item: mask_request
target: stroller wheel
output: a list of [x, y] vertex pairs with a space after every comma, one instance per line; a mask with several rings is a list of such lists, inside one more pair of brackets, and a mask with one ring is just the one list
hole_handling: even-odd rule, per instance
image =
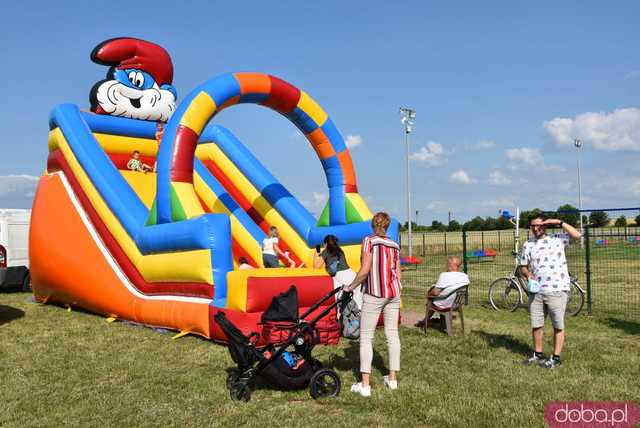
[[245, 403], [250, 401], [251, 396], [251, 392], [249, 387], [246, 383], [242, 382], [236, 382], [231, 385], [230, 390], [230, 396], [233, 401], [237, 403]]
[[324, 368], [317, 371], [311, 378], [309, 387], [312, 398], [316, 399], [328, 397], [336, 397], [339, 395], [341, 388], [341, 383], [339, 375], [331, 369]]
[[227, 377], [226, 382], [227, 389], [231, 390], [232, 386], [236, 383], [238, 382], [239, 376], [238, 372], [234, 370], [229, 373]]

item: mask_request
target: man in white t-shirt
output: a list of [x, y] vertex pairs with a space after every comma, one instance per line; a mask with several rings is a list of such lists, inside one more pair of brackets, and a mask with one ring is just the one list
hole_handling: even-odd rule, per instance
[[[469, 285], [470, 281], [466, 273], [459, 272], [461, 261], [459, 257], [455, 256], [450, 256], [447, 261], [447, 271], [441, 273], [435, 285], [431, 287], [427, 294], [427, 299], [431, 300], [433, 305], [438, 309], [448, 309], [452, 306], [457, 294], [457, 290], [465, 286]], [[425, 320], [421, 320], [415, 325], [420, 327], [424, 325]], [[431, 309], [427, 315], [429, 318], [434, 314]]]
[[[530, 226], [533, 236], [529, 241], [525, 243], [519, 256], [520, 271], [528, 280], [529, 308], [534, 348], [534, 354], [524, 362], [528, 364], [537, 364], [544, 368], [553, 368], [561, 364], [560, 354], [563, 348], [565, 336], [564, 329], [564, 318], [570, 284], [570, 280], [565, 253], [565, 248], [570, 244], [570, 239], [577, 240], [581, 239], [581, 233], [572, 226], [557, 219], [546, 219], [540, 215], [531, 220]], [[549, 359], [545, 360], [542, 350], [543, 346], [544, 322], [547, 314], [551, 316], [554, 332], [554, 348], [553, 353]], [[549, 226], [562, 228], [566, 233], [549, 236], [545, 230]]]

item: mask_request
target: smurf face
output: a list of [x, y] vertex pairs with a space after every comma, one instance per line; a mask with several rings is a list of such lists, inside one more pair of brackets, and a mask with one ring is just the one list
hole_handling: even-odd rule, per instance
[[98, 83], [94, 88], [94, 93], [92, 97], [97, 105], [107, 114], [135, 119], [167, 122], [176, 107], [176, 91], [172, 86], [167, 84], [159, 86], [150, 74], [142, 70], [130, 68], [132, 69], [115, 69], [111, 72], [112, 78]]

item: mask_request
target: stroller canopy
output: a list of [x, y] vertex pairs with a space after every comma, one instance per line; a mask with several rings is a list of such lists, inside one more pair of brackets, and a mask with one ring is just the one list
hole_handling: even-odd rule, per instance
[[299, 305], [296, 287], [292, 285], [289, 290], [278, 295], [272, 298], [272, 302], [262, 315], [261, 320], [262, 324], [269, 321], [285, 321], [297, 323], [299, 319]]

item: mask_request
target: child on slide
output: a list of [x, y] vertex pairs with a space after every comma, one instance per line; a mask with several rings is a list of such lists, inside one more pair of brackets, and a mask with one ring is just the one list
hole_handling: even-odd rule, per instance
[[279, 233], [277, 227], [271, 226], [269, 229], [268, 237], [263, 240], [262, 249], [263, 263], [265, 268], [275, 268], [279, 267], [278, 256], [282, 257], [286, 259], [290, 267], [296, 267], [295, 261], [290, 257], [288, 252], [283, 252], [278, 245], [279, 241]]
[[141, 172], [145, 173], [151, 171], [152, 167], [144, 163], [140, 159], [140, 152], [136, 149], [132, 154], [132, 158], [128, 161], [127, 166], [129, 170]]

